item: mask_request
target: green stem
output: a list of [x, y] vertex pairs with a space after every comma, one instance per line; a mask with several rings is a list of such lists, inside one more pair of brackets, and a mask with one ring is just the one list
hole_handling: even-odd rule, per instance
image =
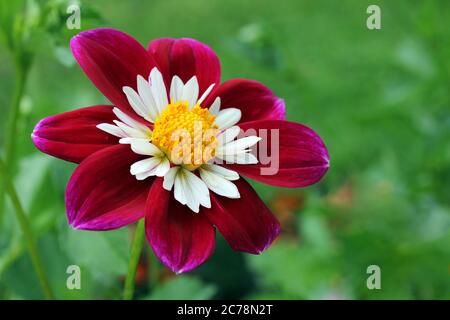
[[150, 290], [154, 290], [157, 285], [159, 281], [160, 270], [161, 268], [159, 260], [157, 258], [154, 253], [150, 250], [148, 251], [150, 251], [148, 255], [149, 267], [148, 285], [150, 289]]
[[[4, 156], [5, 162], [8, 167], [11, 167], [12, 160], [14, 159], [14, 153], [15, 139], [17, 135], [17, 125], [20, 113], [20, 104], [24, 91], [28, 72], [26, 67], [22, 67], [19, 62], [15, 60], [16, 79], [15, 82], [14, 91], [9, 112], [9, 116], [7, 124], [7, 127], [4, 151]], [[0, 225], [2, 220], [4, 209], [4, 193], [5, 187], [3, 182], [0, 182]]]
[[17, 132], [17, 126], [20, 113], [20, 104], [24, 91], [26, 83], [28, 73], [26, 68], [21, 67], [17, 61], [16, 64], [16, 78], [14, 91], [10, 109], [9, 112], [10, 112], [7, 127], [5, 146], [5, 163], [8, 165], [14, 157], [15, 148], [15, 143]]
[[135, 286], [135, 280], [137, 268], [141, 254], [142, 249], [144, 241], [145, 229], [145, 222], [142, 218], [138, 223], [136, 228], [134, 240], [133, 240], [131, 252], [125, 284], [123, 298], [125, 300], [129, 300], [133, 299], [134, 292]]
[[33, 265], [37, 275], [44, 294], [47, 299], [53, 299], [52, 291], [47, 277], [44, 271], [41, 259], [40, 259], [33, 234], [26, 215], [18, 196], [12, 181], [8, 175], [7, 169], [5, 164], [1, 158], [0, 160], [0, 174], [3, 178], [4, 183], [6, 191], [9, 195], [22, 231], [25, 237], [28, 249], [31, 259]]

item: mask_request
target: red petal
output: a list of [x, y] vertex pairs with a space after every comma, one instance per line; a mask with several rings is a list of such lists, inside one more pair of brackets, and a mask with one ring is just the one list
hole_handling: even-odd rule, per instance
[[157, 257], [169, 268], [176, 273], [187, 272], [197, 267], [208, 259], [214, 250], [215, 244], [215, 230], [203, 213], [193, 213], [187, 206], [181, 204], [173, 198], [173, 192], [166, 191], [162, 186], [163, 178], [157, 178], [154, 183], [149, 193], [146, 210], [146, 233], [148, 241], [152, 247]]
[[285, 120], [285, 114], [286, 114], [284, 101], [273, 94], [271, 90], [262, 84], [256, 81], [244, 79], [233, 79], [227, 81], [220, 85], [214, 93], [206, 101], [204, 105], [209, 107], [217, 96], [221, 98], [221, 109], [229, 108], [230, 107], [239, 108], [242, 112], [242, 116], [240, 123], [251, 121], [268, 119], [275, 120]]
[[[239, 125], [244, 132], [249, 129], [256, 130], [257, 135], [263, 138], [257, 145], [259, 154], [257, 156], [259, 163], [254, 165], [225, 164], [225, 166], [236, 171], [242, 175], [261, 182], [282, 187], [304, 187], [318, 182], [325, 174], [329, 167], [329, 158], [327, 149], [320, 137], [311, 129], [303, 125], [292, 122], [277, 120], [265, 120], [243, 123]], [[280, 139], [275, 139], [277, 132]], [[272, 166], [274, 170], [267, 170]], [[263, 159], [266, 154], [268, 159]], [[250, 136], [255, 134], [249, 132]], [[273, 129], [279, 131], [271, 131]]]
[[42, 119], [36, 126], [32, 134], [32, 140], [36, 147], [43, 152], [62, 159], [73, 162], [78, 163], [93, 153], [118, 142], [117, 138], [97, 128], [96, 125], [105, 122], [110, 123], [115, 117], [112, 111], [112, 106], [102, 105], [98, 105], [67, 112]]
[[243, 178], [234, 182], [238, 188], [241, 196], [239, 199], [231, 199], [213, 194], [211, 196], [212, 205], [211, 209], [203, 209], [203, 211], [211, 222], [212, 224], [216, 226], [227, 241], [234, 250], [242, 251], [254, 254], [258, 254], [267, 248], [278, 235], [280, 231], [280, 226], [278, 222], [264, 203], [259, 197], [254, 190]]
[[166, 87], [170, 88], [171, 81], [173, 76], [177, 75], [182, 79], [185, 84], [192, 76], [196, 75], [199, 85], [200, 96], [213, 82], [217, 86], [220, 82], [220, 62], [213, 50], [206, 45], [196, 40], [187, 38], [178, 39], [168, 38], [162, 38], [150, 42], [148, 50], [152, 55], [165, 79]]
[[69, 224], [78, 229], [93, 230], [107, 230], [119, 228], [134, 222], [145, 216], [146, 198], [153, 179], [149, 178], [144, 181], [139, 181], [129, 173], [131, 164], [142, 158], [132, 152], [129, 145], [116, 145], [104, 149], [93, 154], [84, 160], [76, 169], [71, 177], [66, 190], [66, 205]]
[[72, 38], [70, 45], [73, 55], [86, 74], [97, 87], [112, 103], [123, 111], [135, 116], [135, 114], [128, 102], [126, 96], [122, 90], [123, 86], [129, 86], [136, 89], [137, 85], [137, 76], [141, 74], [144, 78], [148, 78], [151, 70], [155, 66], [155, 62], [142, 45], [138, 43], [135, 39], [125, 33], [117, 30], [104, 28], [85, 31]]

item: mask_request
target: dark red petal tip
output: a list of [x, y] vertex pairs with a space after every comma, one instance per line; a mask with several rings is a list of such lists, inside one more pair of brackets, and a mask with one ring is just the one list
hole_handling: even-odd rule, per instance
[[277, 220], [259, 197], [254, 190], [243, 178], [234, 182], [238, 188], [241, 198], [239, 199], [231, 199], [211, 194], [212, 205], [211, 209], [202, 209], [212, 224], [216, 226], [227, 241], [234, 250], [241, 251], [253, 254], [259, 254], [270, 246], [273, 241], [280, 233], [280, 226]]
[[45, 118], [39, 121], [32, 132], [31, 137], [34, 144], [40, 151], [67, 161], [78, 163], [93, 153], [111, 145], [117, 143], [118, 139], [115, 137], [102, 131], [95, 126], [103, 122], [110, 123], [115, 117], [112, 111], [112, 106], [104, 105], [98, 105], [67, 112]]
[[245, 132], [248, 130], [254, 130], [249, 132], [256, 132], [262, 139], [254, 148], [260, 163], [251, 165], [225, 164], [226, 167], [236, 171], [242, 175], [255, 180], [275, 186], [296, 188], [299, 187], [305, 187], [320, 181], [328, 170], [329, 166], [329, 156], [328, 151], [324, 143], [317, 133], [305, 126], [297, 123], [280, 120], [263, 120], [243, 123], [238, 126]]
[[162, 186], [163, 178], [157, 178], [154, 183], [149, 193], [147, 202], [145, 222], [146, 222], [146, 234], [148, 242], [152, 247], [155, 254], [161, 261], [165, 265], [175, 273], [187, 272], [197, 267], [206, 261], [214, 251], [215, 245], [215, 230], [204, 214], [192, 212], [187, 206], [183, 205], [174, 199], [173, 192], [166, 191]]
[[82, 32], [72, 38], [70, 42], [70, 46], [73, 54], [79, 65], [90, 79], [103, 94], [116, 106], [131, 116], [136, 116], [122, 90], [125, 85], [136, 89], [137, 85], [137, 76], [140, 75], [147, 78], [151, 71], [156, 65], [152, 57], [142, 45], [129, 35], [123, 32], [114, 29], [106, 28], [99, 28]]

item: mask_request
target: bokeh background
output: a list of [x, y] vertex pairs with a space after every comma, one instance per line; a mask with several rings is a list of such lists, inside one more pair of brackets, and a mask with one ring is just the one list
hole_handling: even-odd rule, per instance
[[[206, 299], [210, 298], [263, 299], [450, 299], [450, 1], [281, 0], [228, 1], [184, 0], [117, 1], [101, 0], [81, 2], [81, 28], [114, 27], [129, 33], [145, 45], [152, 39], [160, 37], [193, 37], [210, 45], [221, 59], [224, 80], [236, 77], [256, 78], [286, 100], [288, 119], [313, 127], [327, 143], [331, 158], [331, 168], [321, 183], [305, 189], [285, 189], [253, 184], [281, 222], [283, 231], [275, 243], [259, 257], [233, 252], [219, 235], [215, 254], [207, 263], [191, 273], [175, 276], [156, 261], [147, 244], [138, 269], [136, 299]], [[68, 30], [66, 26], [68, 0], [1, 0], [0, 91], [0, 147], [4, 158], [9, 140], [14, 146], [7, 162], [8, 174], [13, 180], [35, 236], [39, 251], [53, 290], [58, 299], [121, 299], [134, 227], [107, 232], [74, 231], [68, 226], [65, 215], [64, 198], [65, 186], [75, 166], [39, 153], [32, 144], [30, 134], [38, 120], [47, 116], [85, 106], [106, 102], [72, 58], [68, 44], [69, 38], [81, 30]], [[43, 298], [13, 207], [2, 189], [0, 207], [0, 299], [38, 299]], [[366, 29], [367, 6], [374, 3], [381, 7], [382, 30]], [[82, 267], [81, 290], [68, 290], [66, 267], [74, 264]], [[368, 290], [366, 268], [373, 263], [381, 267], [381, 290]], [[12, 106], [21, 73], [26, 81], [15, 115]], [[11, 122], [17, 125], [11, 133]]]

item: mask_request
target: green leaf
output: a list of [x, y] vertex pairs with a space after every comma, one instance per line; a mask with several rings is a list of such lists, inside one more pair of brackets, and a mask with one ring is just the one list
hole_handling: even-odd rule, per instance
[[60, 240], [72, 264], [86, 267], [92, 274], [94, 278], [109, 280], [112, 278], [121, 276], [125, 274], [127, 269], [129, 254], [129, 228], [123, 228], [118, 230], [102, 232], [74, 230], [66, 224], [61, 228], [65, 229]]
[[333, 289], [333, 280], [337, 278], [338, 272], [338, 261], [336, 255], [311, 246], [300, 246], [294, 243], [279, 241], [268, 250], [261, 255], [256, 256], [247, 255], [247, 259], [257, 276], [261, 286], [267, 291], [281, 295], [287, 295], [295, 299], [314, 299], [323, 298], [324, 289], [329, 290]]

